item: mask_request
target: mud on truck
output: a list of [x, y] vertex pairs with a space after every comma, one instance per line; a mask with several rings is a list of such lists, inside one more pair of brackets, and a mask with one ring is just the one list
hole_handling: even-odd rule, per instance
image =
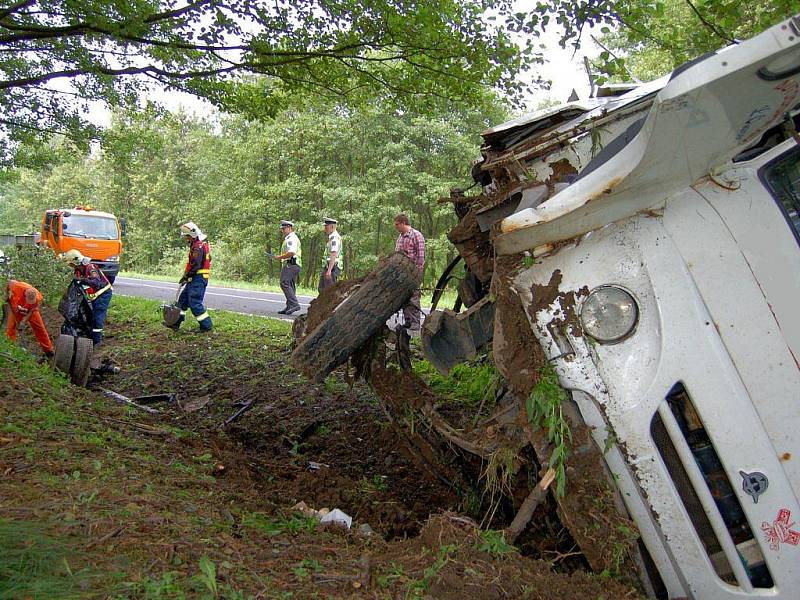
[[[663, 78], [621, 93], [527, 115], [484, 132], [482, 158], [471, 170], [481, 194], [450, 194], [460, 223], [448, 234], [464, 266], [450, 265], [436, 291], [458, 273], [458, 310], [434, 310], [423, 326], [422, 347], [426, 359], [443, 373], [488, 350], [503, 380], [492, 414], [458, 421], [414, 373], [393, 367], [383, 322], [409, 298], [416, 276], [405, 257], [395, 255], [360, 282], [341, 282], [313, 303], [294, 353], [295, 364], [318, 381], [344, 362], [370, 382], [405, 448], [429, 474], [457, 486], [476, 473], [468, 468], [470, 456], [479, 460], [478, 478], [496, 483], [499, 463], [508, 466], [498, 487], [518, 513], [507, 529], [513, 539], [526, 526], [546, 493], [592, 571], [614, 568], [652, 598], [798, 598], [800, 586], [800, 383], [800, 163], [800, 17], [791, 18], [752, 39], [699, 58]], [[557, 404], [543, 402], [542, 382], [547, 376], [558, 383]]]

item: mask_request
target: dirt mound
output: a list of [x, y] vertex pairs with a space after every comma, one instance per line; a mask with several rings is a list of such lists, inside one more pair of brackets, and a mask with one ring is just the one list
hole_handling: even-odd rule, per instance
[[409, 579], [411, 590], [418, 589], [431, 598], [461, 600], [465, 598], [497, 599], [516, 598], [534, 598], [538, 600], [562, 600], [566, 598], [634, 598], [639, 596], [635, 590], [613, 580], [595, 577], [584, 573], [554, 573], [549, 563], [520, 556], [514, 549], [507, 545], [497, 531], [481, 531], [472, 520], [452, 513], [445, 513], [431, 517], [416, 538], [388, 546], [374, 557], [381, 563], [403, 564], [404, 576]]

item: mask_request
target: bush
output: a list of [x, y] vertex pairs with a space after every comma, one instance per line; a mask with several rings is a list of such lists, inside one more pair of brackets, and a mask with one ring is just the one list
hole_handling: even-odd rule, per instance
[[73, 276], [73, 271], [64, 263], [58, 260], [50, 249], [30, 245], [17, 248], [7, 248], [5, 252], [8, 262], [3, 273], [0, 273], [0, 283], [4, 287], [7, 279], [15, 279], [31, 284], [41, 292], [46, 302], [54, 304], [58, 302]]

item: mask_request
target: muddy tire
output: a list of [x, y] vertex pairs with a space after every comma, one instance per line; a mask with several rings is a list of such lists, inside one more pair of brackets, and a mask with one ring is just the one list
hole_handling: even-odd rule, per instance
[[93, 354], [93, 344], [92, 340], [82, 337], [77, 337], [76, 341], [74, 357], [71, 375], [71, 382], [75, 385], [82, 387], [86, 386], [91, 371], [90, 367]]
[[69, 375], [71, 370], [74, 354], [75, 338], [70, 335], [62, 334], [58, 336], [54, 345], [54, 355], [51, 361], [51, 367], [64, 373]]
[[419, 275], [414, 263], [401, 254], [395, 253], [365, 278], [359, 287], [339, 305], [331, 315], [303, 339], [294, 352], [292, 358], [293, 364], [309, 378], [318, 382], [323, 380], [332, 370], [341, 365], [375, 333], [381, 328], [389, 317], [404, 306], [419, 285]]

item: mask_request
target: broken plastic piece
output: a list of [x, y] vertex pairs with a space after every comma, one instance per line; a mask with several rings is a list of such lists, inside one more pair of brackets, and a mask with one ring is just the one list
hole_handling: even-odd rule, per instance
[[350, 529], [352, 524], [352, 517], [351, 517], [339, 509], [335, 508], [321, 518], [321, 523], [335, 523], [343, 525], [348, 529]]

